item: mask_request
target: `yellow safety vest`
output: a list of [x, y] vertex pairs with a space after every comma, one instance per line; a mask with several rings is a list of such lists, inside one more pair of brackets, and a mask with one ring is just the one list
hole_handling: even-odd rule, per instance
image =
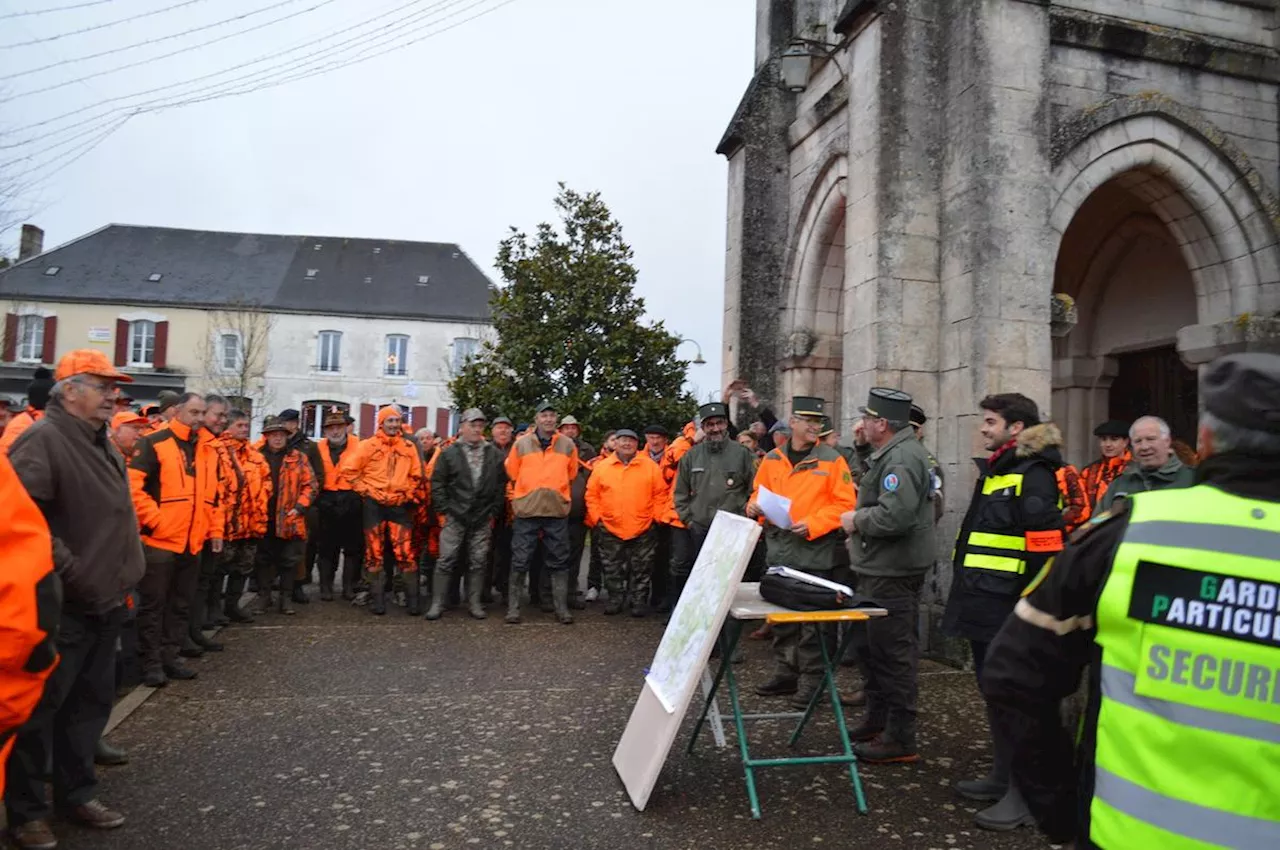
[[1090, 838], [1097, 847], [1187, 850], [1222, 847], [1273, 850], [1280, 847], [1280, 505], [1233, 496], [1209, 485], [1130, 496], [1130, 521], [1097, 604], [1096, 639], [1101, 648], [1101, 691], [1096, 734], [1094, 793], [1090, 808]]

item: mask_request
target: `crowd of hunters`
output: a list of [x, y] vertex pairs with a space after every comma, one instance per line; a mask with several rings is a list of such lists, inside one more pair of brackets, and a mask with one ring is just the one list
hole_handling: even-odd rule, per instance
[[[90, 828], [119, 828], [126, 817], [98, 799], [95, 767], [126, 763], [128, 755], [101, 740], [115, 697], [131, 686], [174, 687], [199, 675], [189, 660], [224, 650], [217, 629], [293, 615], [298, 605], [352, 604], [377, 615], [420, 616], [446, 629], [450, 617], [487, 618], [487, 606], [505, 606], [505, 623], [519, 625], [533, 604], [566, 626], [590, 604], [607, 614], [660, 618], [675, 606], [717, 511], [757, 518], [766, 527], [746, 579], [775, 564], [835, 576], [889, 612], [867, 624], [846, 662], [861, 669], [861, 688], [840, 698], [863, 711], [851, 734], [862, 762], [916, 762], [920, 595], [940, 551], [934, 529], [943, 512], [944, 472], [924, 447], [928, 413], [899, 388], [872, 388], [845, 444], [823, 398], [795, 397], [784, 421], [739, 380], [673, 435], [660, 425], [621, 424], [590, 445], [574, 415], [547, 399], [528, 411], [463, 411], [454, 435], [409, 430], [397, 405], [378, 411], [376, 433], [361, 440], [343, 410], [324, 412], [321, 439], [307, 437], [296, 409], [265, 417], [252, 440], [250, 415], [216, 394], [162, 392], [157, 402], [139, 406], [128, 394], [130, 379], [98, 351], [84, 349], [36, 372], [22, 408], [0, 410], [0, 641], [2, 780], [9, 837], [20, 848], [55, 848], [54, 815]], [[1045, 720], [1074, 689], [1093, 655], [1093, 606], [1141, 511], [1162, 509], [1147, 493], [1186, 489], [1207, 512], [1222, 493], [1271, 505], [1280, 499], [1280, 356], [1236, 354], [1210, 366], [1202, 378], [1200, 452], [1173, 439], [1168, 423], [1154, 416], [1096, 426], [1097, 459], [1080, 470], [1064, 462], [1062, 433], [1026, 395], [1004, 392], [975, 401], [984, 458], [957, 536], [942, 632], [967, 642], [987, 703], [994, 761], [986, 775], [956, 784], [957, 794], [991, 804], [976, 815], [979, 827], [1003, 831], [1038, 822], [1051, 840], [1068, 842], [1107, 828], [1079, 795], [1104, 791], [1080, 784], [1064, 724]], [[823, 684], [825, 627], [793, 624], [759, 628], [751, 637], [772, 640], [775, 671], [756, 693], [804, 708]], [[767, 522], [756, 502], [762, 486], [791, 500], [789, 528]], [[1082, 734], [1102, 759], [1096, 697]], [[1049, 570], [1055, 559], [1080, 568]]]

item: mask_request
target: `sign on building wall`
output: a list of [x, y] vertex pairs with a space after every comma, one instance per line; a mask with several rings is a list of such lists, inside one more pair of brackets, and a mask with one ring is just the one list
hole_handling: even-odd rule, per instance
[[112, 328], [108, 326], [89, 326], [87, 335], [89, 343], [110, 343], [112, 340]]

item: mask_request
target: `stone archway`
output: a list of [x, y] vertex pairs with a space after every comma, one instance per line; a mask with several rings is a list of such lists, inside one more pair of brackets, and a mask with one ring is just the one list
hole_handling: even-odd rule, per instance
[[788, 276], [787, 297], [783, 326], [786, 342], [782, 364], [781, 398], [777, 399], [780, 410], [789, 410], [791, 397], [798, 395], [814, 395], [826, 399], [834, 421], [838, 421], [840, 411], [843, 359], [843, 313], [846, 231], [846, 185], [847, 164], [844, 157], [837, 157], [830, 162], [815, 182], [803, 206]]
[[[1238, 152], [1229, 156], [1184, 124], [1163, 114], [1122, 115], [1081, 138], [1057, 165], [1053, 177], [1050, 224], [1060, 238], [1053, 290], [1076, 298], [1080, 321], [1070, 336], [1054, 341], [1053, 414], [1065, 430], [1070, 459], [1083, 463], [1092, 452], [1092, 427], [1112, 415], [1134, 416], [1133, 405], [1118, 405], [1110, 390], [1117, 377], [1140, 398], [1130, 400], [1172, 420], [1194, 421], [1194, 366], [1206, 361], [1206, 351], [1189, 352], [1186, 340], [1200, 329], [1227, 326], [1239, 315], [1280, 308], [1280, 277], [1275, 230], [1267, 210], [1275, 203], [1261, 191], [1258, 176]], [[1142, 380], [1133, 378], [1134, 369], [1145, 370]]]

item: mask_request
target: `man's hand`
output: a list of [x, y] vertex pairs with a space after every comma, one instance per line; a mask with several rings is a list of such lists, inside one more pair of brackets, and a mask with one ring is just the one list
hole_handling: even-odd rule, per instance
[[809, 534], [809, 525], [804, 521], [793, 524], [789, 530], [798, 536], [807, 538]]
[[700, 427], [696, 429], [693, 439], [694, 444], [700, 444], [704, 440], [706, 435], [704, 430]]
[[754, 519], [760, 517], [763, 513], [758, 504], [754, 502], [748, 502], [745, 508], [745, 513], [747, 517]]
[[224, 541], [219, 538], [214, 538], [210, 540], [211, 547], [211, 551], [216, 554], [222, 553], [224, 548]]
[[855, 445], [866, 445], [868, 441], [865, 436], [863, 420], [860, 419], [855, 422], [853, 429], [853, 439]]
[[296, 508], [293, 508], [288, 511], [285, 516], [290, 519], [294, 518], [298, 516], [298, 512]]
[[846, 533], [851, 535], [857, 533], [855, 518], [856, 511], [847, 511], [841, 515], [841, 526]]

